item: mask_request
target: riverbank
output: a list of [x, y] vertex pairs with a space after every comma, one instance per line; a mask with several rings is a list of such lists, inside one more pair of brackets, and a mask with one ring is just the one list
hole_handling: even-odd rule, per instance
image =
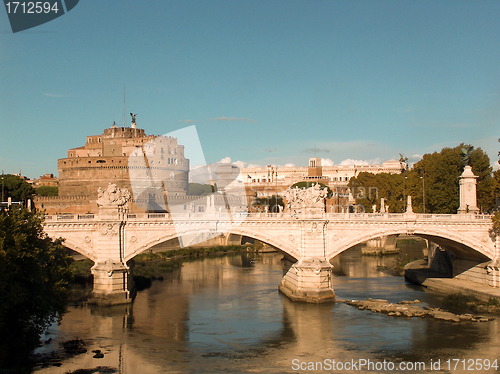
[[426, 260], [417, 260], [406, 265], [404, 276], [407, 281], [421, 285], [431, 290], [450, 295], [455, 294], [460, 294], [476, 298], [487, 303], [492, 298], [500, 301], [500, 289], [491, 287], [468, 281], [454, 278], [446, 278], [442, 275], [428, 268]]

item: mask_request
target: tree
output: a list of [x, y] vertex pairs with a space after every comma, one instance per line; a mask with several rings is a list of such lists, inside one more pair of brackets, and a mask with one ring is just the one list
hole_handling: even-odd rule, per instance
[[[351, 178], [349, 185], [358, 205], [363, 205], [367, 211], [371, 211], [371, 206], [375, 204], [380, 205], [380, 198], [385, 198], [386, 204], [390, 206], [390, 212], [404, 212], [406, 207], [406, 195], [412, 195], [413, 208], [416, 213], [422, 213], [425, 199], [425, 213], [456, 213], [459, 207], [459, 178], [464, 168], [461, 160], [463, 143], [455, 148], [444, 148], [439, 152], [424, 155], [420, 161], [413, 165], [412, 170], [407, 170], [400, 174], [391, 174], [383, 173], [377, 174], [361, 173], [355, 178]], [[473, 172], [477, 177], [477, 195], [478, 206], [485, 211], [491, 210], [495, 203], [495, 191], [500, 192], [500, 175], [495, 177], [499, 182], [495, 184], [491, 174], [490, 158], [479, 148], [472, 152], [470, 162]]]
[[258, 206], [261, 207], [262, 211], [266, 208], [263, 207], [268, 206], [269, 208], [269, 212], [272, 213], [279, 213], [279, 210], [278, 205], [280, 205], [284, 208], [284, 203], [282, 197], [274, 195], [270, 197], [256, 198], [253, 204], [254, 206]]
[[380, 207], [380, 199], [384, 198], [386, 206], [389, 206], [390, 211], [400, 213], [405, 211], [405, 201], [403, 196], [405, 187], [404, 174], [395, 174], [383, 173], [375, 174], [367, 172], [362, 172], [355, 178], [351, 178], [348, 185], [351, 190], [353, 195], [356, 199], [356, 205], [364, 207], [364, 212], [372, 212], [372, 206], [376, 205], [378, 210]]
[[321, 188], [322, 189], [327, 188], [328, 192], [328, 196], [330, 197], [332, 196], [332, 192], [330, 188], [326, 185], [320, 182], [314, 181], [300, 181], [302, 182], [297, 182], [291, 186], [289, 187], [291, 188], [295, 188], [306, 189], [314, 186], [317, 184], [319, 184]]
[[42, 186], [35, 189], [35, 193], [39, 196], [58, 196], [58, 187], [52, 186]]
[[18, 176], [9, 174], [5, 174], [0, 177], [3, 181], [4, 198], [6, 201], [8, 197], [11, 197], [13, 201], [25, 201], [31, 198], [35, 192], [32, 186], [23, 179]]
[[9, 210], [0, 212], [0, 337], [0, 367], [20, 360], [20, 356], [26, 355], [38, 345], [40, 334], [52, 323], [60, 319], [66, 311], [66, 305], [69, 294], [68, 284], [71, 279], [70, 265], [73, 260], [67, 255], [61, 239], [52, 241], [43, 231], [41, 215], [20, 207], [13, 207]]
[[[422, 159], [413, 166], [411, 173], [418, 175], [413, 175], [413, 187], [411, 191], [414, 199], [415, 207], [421, 206], [423, 197], [422, 188], [425, 189], [425, 211], [431, 213], [446, 213], [451, 214], [456, 213], [459, 207], [459, 178], [464, 169], [461, 159], [462, 153], [462, 149], [465, 145], [463, 143], [453, 148], [444, 148], [438, 153], [428, 154], [424, 155]], [[483, 152], [481, 148], [477, 148], [472, 152], [470, 160], [470, 165], [474, 174], [478, 176], [477, 183], [477, 203], [479, 208], [486, 211], [492, 209], [494, 205], [494, 194], [492, 188], [492, 181], [490, 161], [488, 156]], [[425, 187], [422, 186], [422, 182], [415, 183], [417, 177], [423, 177], [424, 181]]]

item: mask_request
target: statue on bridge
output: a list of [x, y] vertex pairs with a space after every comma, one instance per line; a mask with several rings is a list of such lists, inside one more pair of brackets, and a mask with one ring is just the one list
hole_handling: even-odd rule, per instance
[[328, 194], [328, 189], [324, 188], [322, 189], [318, 182], [315, 185], [306, 189], [297, 188], [288, 188], [284, 195], [287, 202], [287, 209], [295, 216], [300, 213], [323, 213], [325, 210], [325, 199]]
[[99, 207], [110, 208], [116, 208], [124, 205], [130, 200], [131, 196], [127, 189], [122, 190], [115, 185], [110, 183], [105, 191], [99, 187], [98, 192], [98, 198], [96, 202]]
[[461, 148], [462, 154], [462, 158], [461, 158], [463, 166], [467, 166], [471, 164], [470, 163], [471, 155], [474, 149], [474, 147], [469, 145], [465, 145], [465, 146]]

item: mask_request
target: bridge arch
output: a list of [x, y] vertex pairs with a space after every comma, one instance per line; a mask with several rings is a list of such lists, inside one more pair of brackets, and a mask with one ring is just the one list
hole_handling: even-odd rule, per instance
[[[480, 238], [472, 237], [468, 235], [462, 235], [444, 230], [436, 230], [416, 229], [411, 232], [412, 235], [429, 240], [452, 252], [460, 258], [466, 258], [482, 262], [492, 260], [495, 256], [494, 250], [489, 248], [491, 240], [487, 235]], [[404, 234], [410, 234], [406, 228], [397, 228], [389, 231], [371, 230], [356, 235], [344, 237], [337, 242], [329, 243], [326, 257], [328, 261], [345, 251], [365, 242], [369, 240], [388, 236]]]
[[[226, 232], [227, 235], [236, 235], [249, 237], [258, 240], [275, 248], [280, 252], [287, 256], [291, 259], [296, 261], [300, 258], [300, 254], [297, 248], [284, 240], [275, 234], [266, 233], [262, 233], [247, 229], [243, 227], [238, 226]], [[176, 231], [168, 230], [158, 232], [144, 240], [139, 240], [132, 244], [128, 243], [125, 248], [125, 253], [124, 260], [128, 261], [134, 257], [154, 247], [155, 245], [180, 238]], [[204, 230], [193, 229], [183, 232], [182, 235], [193, 236], [207, 234], [213, 234], [214, 232], [208, 229]], [[218, 233], [219, 235], [223, 233]]]
[[[71, 235], [65, 235], [61, 238], [64, 240], [62, 244], [66, 247], [73, 251], [78, 253], [95, 262], [97, 259], [97, 255], [92, 250], [88, 248], [88, 243], [84, 240], [80, 240], [76, 238]], [[57, 238], [49, 235], [53, 240]]]

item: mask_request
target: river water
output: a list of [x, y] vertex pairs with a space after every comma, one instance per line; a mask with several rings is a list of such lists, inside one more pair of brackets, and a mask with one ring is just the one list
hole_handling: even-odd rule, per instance
[[[388, 363], [394, 363], [396, 372], [410, 372], [398, 369], [401, 362], [411, 365], [423, 362], [426, 370], [415, 370], [411, 372], [470, 372], [470, 360], [500, 359], [500, 328], [498, 320], [485, 323], [454, 323], [424, 319], [397, 318], [358, 309], [343, 303], [317, 305], [291, 302], [277, 291], [282, 275], [281, 254], [270, 253], [251, 258], [247, 254], [205, 259], [184, 263], [182, 268], [164, 276], [164, 281], [154, 281], [150, 288], [139, 292], [132, 305], [107, 308], [88, 306], [73, 308], [64, 317], [60, 326], [54, 326], [43, 339], [53, 338], [40, 351], [58, 350], [62, 341], [78, 338], [87, 341], [87, 352], [63, 360], [62, 366], [37, 369], [36, 374], [65, 373], [79, 369], [91, 369], [99, 366], [115, 368], [116, 372], [129, 374], [170, 373], [281, 373], [310, 372], [311, 363], [319, 370], [323, 364], [323, 372], [330, 372], [331, 359], [341, 363], [372, 363], [372, 367], [353, 367], [353, 372], [364, 372], [369, 368], [375, 368], [371, 372], [391, 372], [387, 370], [376, 370], [386, 360], [386, 369], [392, 368]], [[420, 306], [443, 307], [443, 297], [417, 286], [406, 284], [403, 278], [391, 275], [390, 269], [395, 265], [398, 255], [379, 257], [361, 256], [359, 248], [347, 252], [334, 262], [334, 287], [338, 299], [384, 298], [392, 302], [418, 299], [424, 301]], [[105, 353], [103, 358], [93, 358], [95, 348]], [[499, 372], [494, 369], [486, 370], [474, 370], [476, 372]]]

